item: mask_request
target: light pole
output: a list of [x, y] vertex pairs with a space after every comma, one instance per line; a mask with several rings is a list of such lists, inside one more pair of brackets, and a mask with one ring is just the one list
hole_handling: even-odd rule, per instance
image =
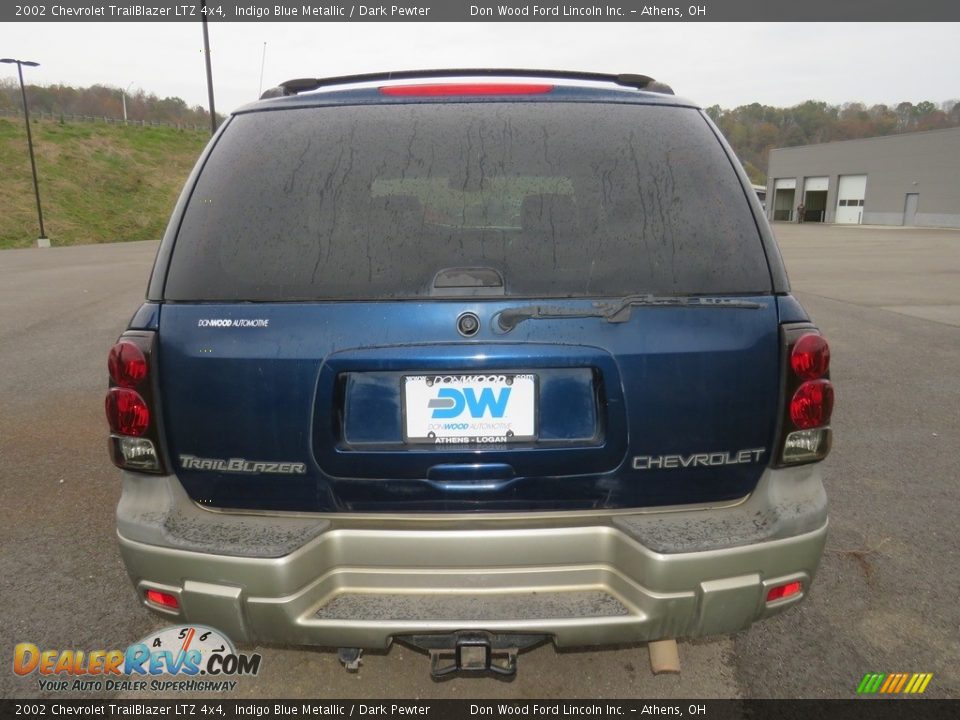
[[45, 234], [36, 166], [33, 147], [27, 100], [22, 71], [22, 66], [35, 67], [39, 66], [38, 62], [20, 60], [9, 58], [1, 58], [0, 63], [17, 64], [18, 73], [25, 117], [29, 152], [39, 222], [40, 234], [38, 240], [38, 247], [49, 247], [49, 240]]

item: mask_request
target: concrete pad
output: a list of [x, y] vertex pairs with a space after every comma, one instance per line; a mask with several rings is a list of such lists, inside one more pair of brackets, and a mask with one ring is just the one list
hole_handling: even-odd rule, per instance
[[944, 229], [807, 224], [775, 224], [774, 228], [794, 291], [907, 314], [930, 321], [954, 325], [960, 313], [960, 230]]
[[880, 309], [944, 324], [960, 327], [960, 305], [927, 305], [923, 306], [885, 306]]

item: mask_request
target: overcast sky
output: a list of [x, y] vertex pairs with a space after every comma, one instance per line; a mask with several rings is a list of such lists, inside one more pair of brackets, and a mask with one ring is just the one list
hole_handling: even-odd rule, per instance
[[[647, 74], [671, 84], [679, 94], [707, 106], [717, 104], [727, 108], [752, 102], [788, 107], [810, 98], [835, 103], [858, 100], [866, 103], [960, 99], [960, 23], [719, 24], [715, 23], [402, 23], [210, 23], [210, 37], [217, 111], [224, 113], [257, 98], [264, 41], [267, 45], [263, 89], [289, 78], [373, 71], [441, 67], [529, 67]], [[84, 86], [99, 83], [183, 98], [189, 105], [207, 104], [200, 23], [7, 23], [0, 38], [0, 55], [41, 62], [40, 68], [26, 70], [28, 83]], [[0, 66], [0, 74], [15, 73], [12, 66]]]

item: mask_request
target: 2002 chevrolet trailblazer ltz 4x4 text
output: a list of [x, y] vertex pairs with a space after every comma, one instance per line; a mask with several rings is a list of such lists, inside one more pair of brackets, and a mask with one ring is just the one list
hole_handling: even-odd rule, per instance
[[213, 138], [186, 184], [158, 253], [146, 299], [109, 355], [108, 413], [112, 459], [124, 472], [117, 527], [122, 555], [143, 603], [164, 616], [218, 628], [234, 640], [337, 647], [354, 668], [360, 651], [402, 641], [430, 652], [435, 676], [465, 668], [512, 674], [518, 651], [549, 639], [558, 646], [604, 645], [731, 633], [795, 605], [808, 591], [826, 539], [826, 500], [817, 463], [830, 451], [832, 398], [827, 344], [793, 296], [773, 237], [742, 167], [704, 112], [646, 76], [501, 70], [423, 71], [292, 81], [232, 115]]

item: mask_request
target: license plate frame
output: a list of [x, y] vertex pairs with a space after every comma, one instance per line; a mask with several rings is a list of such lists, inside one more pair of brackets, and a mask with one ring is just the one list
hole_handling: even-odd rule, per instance
[[[449, 373], [404, 374], [401, 381], [402, 426], [404, 443], [412, 445], [464, 445], [479, 446], [497, 444], [512, 444], [536, 441], [538, 436], [539, 396], [538, 378], [536, 374], [519, 372]], [[437, 390], [443, 388], [454, 390], [437, 397]], [[439, 411], [447, 416], [433, 417]], [[510, 388], [505, 398], [503, 391]]]

